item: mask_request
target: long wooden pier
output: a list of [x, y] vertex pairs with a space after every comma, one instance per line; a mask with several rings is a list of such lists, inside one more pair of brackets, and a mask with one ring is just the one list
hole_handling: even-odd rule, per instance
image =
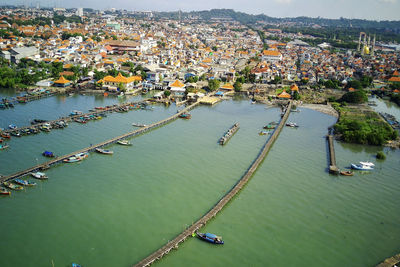
[[382, 262], [375, 266], [378, 267], [388, 267], [399, 266], [400, 264], [400, 254], [398, 254], [394, 256], [386, 259]]
[[210, 210], [198, 220], [185, 230], [177, 236], [162, 247], [141, 261], [134, 265], [135, 267], [144, 266], [148, 266], [160, 259], [164, 256], [168, 254], [172, 249], [177, 248], [180, 243], [183, 242], [194, 233], [202, 227], [211, 219], [216, 216], [219, 211], [244, 187], [252, 176], [267, 154], [283, 128], [288, 117], [290, 113], [292, 102], [289, 102], [288, 106], [279, 124], [275, 129], [273, 133], [264, 145], [260, 151], [258, 155], [246, 172], [231, 190], [219, 200], [219, 202], [214, 205], [211, 210]]
[[87, 152], [93, 152], [96, 148], [100, 148], [108, 145], [113, 144], [123, 139], [142, 134], [156, 128], [164, 125], [178, 118], [179, 115], [189, 111], [195, 107], [200, 103], [196, 102], [177, 113], [165, 119], [149, 125], [128, 133], [122, 135], [106, 141], [71, 153], [63, 156], [57, 157], [54, 159], [41, 164], [39, 164], [30, 168], [16, 173], [8, 176], [0, 177], [0, 183], [11, 180], [28, 175], [29, 173], [38, 171], [58, 163], [62, 163], [64, 159], [66, 159], [76, 154]]
[[337, 166], [336, 165], [336, 158], [335, 153], [333, 140], [333, 136], [331, 134], [327, 135], [327, 136], [329, 151], [329, 172], [333, 174], [338, 174], [339, 172], [339, 170]]

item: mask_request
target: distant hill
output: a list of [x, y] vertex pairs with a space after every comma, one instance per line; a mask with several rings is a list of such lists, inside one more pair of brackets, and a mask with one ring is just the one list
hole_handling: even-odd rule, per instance
[[347, 18], [333, 19], [304, 17], [284, 18], [275, 18], [263, 14], [255, 15], [251, 15], [246, 13], [234, 11], [233, 9], [212, 9], [207, 11], [201, 11], [181, 12], [179, 15], [179, 12], [157, 12], [155, 17], [165, 17], [177, 19], [181, 16], [181, 18], [198, 17], [203, 20], [208, 21], [214, 18], [220, 18], [231, 19], [246, 24], [254, 24], [258, 22], [271, 23], [294, 23], [298, 26], [310, 26], [317, 25], [325, 27], [342, 27], [378, 29], [383, 29], [392, 31], [400, 34], [400, 21], [376, 21], [360, 19], [345, 19]]

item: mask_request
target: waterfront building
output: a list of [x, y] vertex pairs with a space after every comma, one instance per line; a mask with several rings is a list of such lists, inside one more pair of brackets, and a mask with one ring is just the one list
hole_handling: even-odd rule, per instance
[[68, 80], [63, 77], [65, 76], [61, 76], [58, 80], [54, 81], [54, 86], [61, 87], [66, 87], [70, 85], [71, 85], [71, 81]]

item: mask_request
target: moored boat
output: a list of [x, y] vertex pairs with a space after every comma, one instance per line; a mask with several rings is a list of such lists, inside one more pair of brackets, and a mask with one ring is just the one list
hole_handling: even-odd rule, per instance
[[42, 154], [43, 156], [48, 157], [55, 157], [54, 153], [50, 151], [44, 151]]
[[263, 131], [259, 132], [259, 135], [267, 135], [271, 132], [267, 131]]
[[1, 137], [4, 138], [10, 139], [11, 137], [12, 136], [8, 133], [3, 133], [5, 132], [1, 133]]
[[3, 150], [9, 147], [9, 145], [5, 144], [1, 145], [3, 144], [0, 144], [0, 150]]
[[146, 124], [132, 123], [132, 126], [139, 127], [146, 127], [147, 125]]
[[353, 172], [349, 170], [350, 171], [340, 171], [340, 174], [344, 176], [352, 176], [355, 174]]
[[96, 148], [96, 152], [103, 154], [105, 154], [112, 155], [113, 153], [113, 151], [99, 148]]
[[63, 160], [63, 162], [67, 163], [71, 163], [80, 161], [88, 157], [89, 154], [86, 152], [82, 152], [84, 153], [80, 153]]
[[118, 143], [117, 144], [128, 146], [131, 146], [133, 144], [131, 143], [127, 140], [120, 140], [116, 142]]
[[23, 186], [14, 184], [10, 182], [3, 182], [3, 185], [10, 189], [19, 191], [24, 189]]
[[270, 123], [262, 128], [270, 130], [272, 129], [275, 129], [276, 127], [276, 125], [271, 123]]
[[186, 119], [191, 119], [191, 114], [190, 113], [186, 113], [186, 112], [181, 114], [180, 113], [179, 118]]
[[15, 179], [14, 182], [20, 185], [27, 186], [36, 186], [36, 183], [26, 180], [19, 179]]
[[216, 236], [215, 234], [207, 233], [199, 233], [197, 232], [196, 234], [198, 238], [207, 242], [209, 242], [215, 244], [224, 244], [224, 242], [220, 236]]
[[288, 122], [287, 124], [286, 122], [286, 126], [290, 127], [295, 128], [299, 127], [296, 123], [292, 122]]
[[48, 177], [45, 173], [41, 172], [33, 172], [35, 173], [30, 173], [34, 178], [43, 180], [44, 179], [48, 179]]
[[6, 189], [2, 187], [0, 187], [0, 195], [11, 195], [11, 192]]
[[356, 170], [360, 170], [367, 171], [375, 169], [373, 167], [373, 166], [366, 164], [368, 165], [365, 165], [360, 162], [360, 164], [351, 164], [351, 168]]
[[11, 124], [7, 127], [10, 129], [12, 129], [12, 130], [17, 128], [17, 126], [13, 124]]

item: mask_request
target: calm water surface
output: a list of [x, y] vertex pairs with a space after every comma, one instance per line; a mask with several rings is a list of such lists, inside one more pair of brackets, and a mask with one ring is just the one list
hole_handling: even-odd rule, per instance
[[[72, 262], [78, 262], [84, 266], [129, 266], [146, 256], [174, 237], [213, 206], [240, 178], [256, 156], [267, 137], [257, 135], [264, 124], [279, 119], [279, 110], [261, 105], [250, 105], [248, 100], [224, 101], [212, 107], [200, 106], [192, 110], [192, 120], [177, 120], [167, 125], [132, 139], [133, 147], [109, 146], [114, 152], [113, 157], [91, 153], [88, 159], [76, 164], [60, 164], [47, 171], [50, 179], [44, 182], [38, 181], [38, 186], [0, 199], [2, 237], [0, 241], [0, 266], [53, 266], [67, 266]], [[328, 127], [335, 122], [335, 118], [304, 108], [300, 113], [292, 113], [288, 119], [299, 124], [299, 129], [285, 128], [257, 172], [241, 193], [212, 221], [203, 230], [222, 235], [226, 243], [217, 247], [192, 238], [155, 265], [162, 266], [361, 266], [371, 266], [398, 252], [400, 239], [399, 193], [400, 188], [399, 150], [384, 150], [388, 155], [387, 160], [377, 162], [373, 156], [382, 148], [335, 143], [338, 165], [342, 168], [348, 167], [350, 163], [368, 159], [377, 163], [374, 172], [347, 177], [332, 176], [327, 173], [327, 159], [325, 135]], [[44, 149], [51, 150], [60, 155], [103, 141], [133, 129], [131, 122], [149, 123], [163, 119], [175, 113], [177, 108], [173, 105], [168, 108], [156, 105], [152, 111], [133, 111], [121, 114], [110, 114], [107, 118], [83, 125], [72, 123], [66, 129], [10, 140], [10, 149], [0, 152], [0, 173], [9, 174], [44, 161], [40, 154]], [[90, 96], [75, 96], [61, 100], [54, 97], [19, 105], [13, 110], [0, 110], [0, 125], [28, 123], [31, 118], [56, 118], [76, 109], [84, 111], [95, 106], [115, 104], [119, 100]], [[240, 122], [240, 129], [224, 147], [218, 146], [217, 141], [234, 122]]]

